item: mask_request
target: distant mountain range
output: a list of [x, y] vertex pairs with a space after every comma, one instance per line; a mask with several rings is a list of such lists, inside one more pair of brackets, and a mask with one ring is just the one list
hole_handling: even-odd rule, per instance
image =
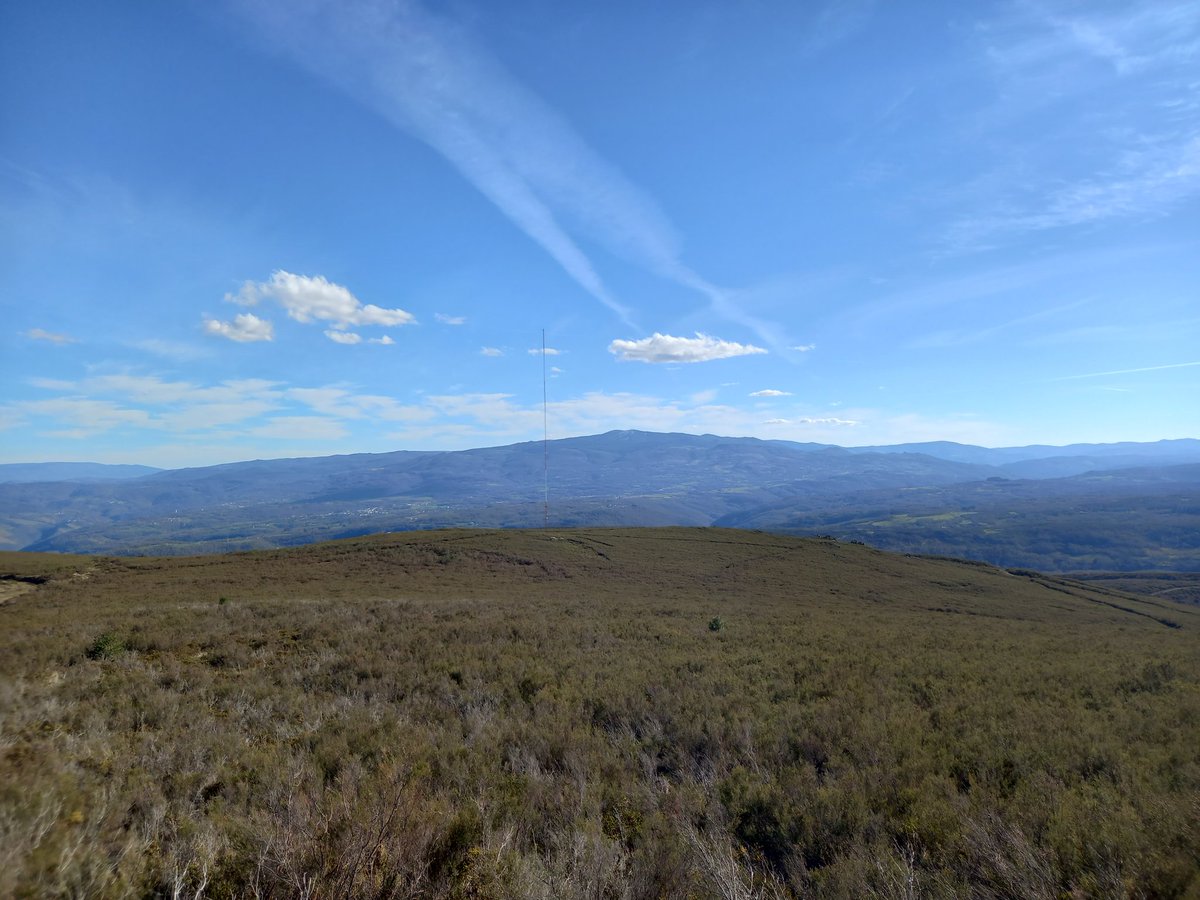
[[164, 470], [141, 465], [117, 465], [93, 463], [57, 462], [13, 464], [0, 464], [0, 483], [21, 483], [59, 481], [121, 480], [140, 477]]
[[[823, 533], [909, 552], [945, 554], [1046, 570], [1200, 570], [1200, 440], [992, 449], [945, 442], [860, 448], [724, 437], [614, 430], [606, 434], [552, 441], [549, 446], [549, 523], [556, 525], [724, 525], [801, 533]], [[451, 526], [530, 527], [545, 522], [543, 445], [535, 442], [466, 451], [389, 453], [256, 461], [188, 469], [136, 472], [140, 467], [101, 467], [84, 464], [44, 464], [45, 480], [35, 481], [37, 466], [1, 467], [0, 549], [168, 555], [284, 546], [365, 533]]]

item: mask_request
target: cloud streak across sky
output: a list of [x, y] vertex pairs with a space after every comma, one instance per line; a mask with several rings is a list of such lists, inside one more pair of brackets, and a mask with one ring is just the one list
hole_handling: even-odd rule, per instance
[[455, 25], [409, 2], [311, 0], [300, 14], [295, 4], [246, 0], [240, 7], [273, 43], [283, 47], [294, 61], [326, 78], [438, 152], [530, 238], [543, 248], [575, 282], [633, 328], [635, 313], [613, 295], [577, 238], [584, 235], [661, 277], [702, 294], [716, 314], [749, 328], [769, 343], [779, 345], [773, 326], [741, 311], [734, 294], [713, 284], [684, 264], [678, 234], [657, 203], [590, 147], [564, 118], [510, 75], [503, 66]]

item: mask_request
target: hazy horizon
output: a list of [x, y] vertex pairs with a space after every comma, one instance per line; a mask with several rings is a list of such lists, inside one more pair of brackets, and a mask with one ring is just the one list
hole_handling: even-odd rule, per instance
[[993, 448], [1200, 437], [1200, 202], [1200, 6], [1190, 2], [888, 5], [867, 0], [740, 7], [714, 3], [592, 8], [525, 0], [511, 4], [249, 0], [159, 5], [16, 2], [0, 9], [0, 236], [8, 258], [1, 268], [0, 463], [55, 460], [185, 467], [247, 460], [401, 450], [457, 450], [541, 439], [545, 363], [551, 439], [631, 429], [865, 446], [944, 440]]
[[[325, 454], [321, 453], [298, 454], [282, 457], [255, 457], [221, 460], [193, 465], [161, 466], [143, 462], [105, 463], [99, 464], [140, 466], [164, 470], [234, 464], [242, 462], [267, 461], [291, 458], [297, 459], [370, 453], [411, 452], [445, 453], [469, 450], [488, 450], [524, 443], [542, 444], [542, 437], [526, 440], [456, 448], [424, 448], [420, 450], [398, 447], [387, 450], [362, 451], [350, 450], [340, 453]], [[759, 438], [748, 435], [726, 435], [710, 433], [675, 432], [655, 432], [642, 429], [617, 429], [616, 431], [670, 435], [681, 434], [693, 437], [714, 437], [720, 439], [778, 441], [778, 438]], [[36, 459], [1, 461], [0, 465], [50, 465], [95, 464], [95, 459]], [[935, 441], [903, 442], [899, 445], [929, 443], [950, 443], [962, 446], [975, 446], [990, 450], [1019, 449], [1026, 447], [1043, 447], [1061, 449], [1072, 445], [1033, 444], [1007, 447], [992, 447], [934, 440]], [[898, 445], [845, 445], [813, 442], [842, 449], [857, 450]], [[550, 442], [577, 438], [598, 437], [611, 432], [549, 437]], [[1195, 438], [1167, 438], [1156, 441], [1140, 442], [1110, 442], [1149, 444], [1176, 441], [1200, 440]], [[1080, 442], [1077, 446], [1094, 446], [1095, 442]]]

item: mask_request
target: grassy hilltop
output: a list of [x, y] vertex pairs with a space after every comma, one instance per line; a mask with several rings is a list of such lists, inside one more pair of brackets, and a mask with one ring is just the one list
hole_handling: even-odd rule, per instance
[[679, 529], [411, 532], [228, 556], [123, 559], [0, 553], [0, 768], [0, 897], [109, 896], [719, 898], [784, 897], [1200, 897], [1200, 609], [1075, 582], [945, 560], [897, 556], [850, 544], [729, 530]]

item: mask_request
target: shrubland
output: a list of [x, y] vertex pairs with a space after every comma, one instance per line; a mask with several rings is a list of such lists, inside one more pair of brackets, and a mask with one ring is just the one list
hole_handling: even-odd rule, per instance
[[947, 560], [904, 557], [849, 544], [713, 528], [386, 534], [290, 550], [167, 559], [0, 554], [0, 573], [34, 580], [0, 609], [0, 896], [753, 898], [758, 897], [1200, 897], [1200, 610], [1093, 585]]

